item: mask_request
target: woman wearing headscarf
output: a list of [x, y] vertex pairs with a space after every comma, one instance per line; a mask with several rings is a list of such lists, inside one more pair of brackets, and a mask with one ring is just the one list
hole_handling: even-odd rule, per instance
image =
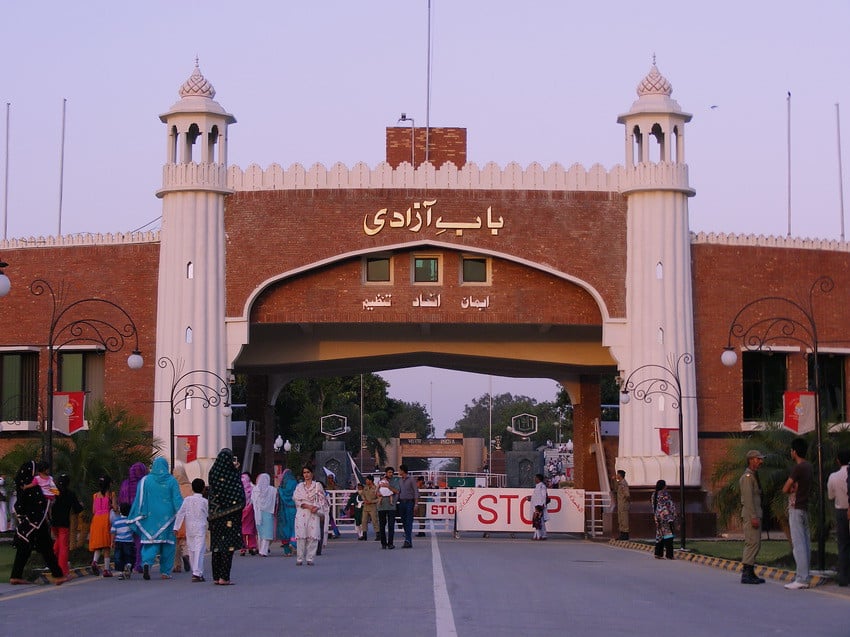
[[36, 474], [36, 462], [28, 461], [21, 466], [15, 477], [16, 499], [14, 507], [14, 514], [16, 521], [16, 534], [14, 540], [16, 552], [9, 582], [14, 585], [31, 583], [23, 578], [23, 570], [33, 550], [38, 551], [42, 556], [52, 575], [54, 584], [59, 585], [67, 581], [53, 551], [49, 520], [49, 509], [48, 502], [34, 478]]
[[139, 482], [136, 496], [128, 518], [141, 537], [143, 576], [145, 580], [150, 580], [150, 570], [158, 555], [160, 560], [160, 579], [170, 579], [174, 563], [175, 545], [174, 521], [183, 499], [176, 479], [170, 474], [167, 459], [158, 456], [153, 462], [151, 472]]
[[259, 555], [264, 556], [269, 556], [269, 548], [275, 534], [275, 507], [277, 499], [277, 493], [271, 483], [269, 474], [263, 473], [258, 476], [257, 483], [253, 488], [252, 497], [252, 504], [259, 542]]
[[655, 559], [663, 559], [665, 551], [667, 559], [674, 559], [673, 545], [674, 537], [673, 527], [676, 519], [676, 508], [666, 488], [666, 480], [658, 480], [654, 491], [651, 497], [651, 502], [655, 520], [656, 530]]
[[[175, 549], [174, 568], [173, 572], [191, 571], [185, 526], [181, 525], [175, 532], [176, 540]], [[178, 482], [181, 496], [185, 499], [193, 494], [192, 487], [184, 466], [182, 462], [176, 461], [172, 474]]]
[[210, 538], [212, 554], [212, 572], [214, 583], [218, 585], [230, 585], [230, 575], [233, 553], [242, 547], [241, 519], [245, 503], [245, 493], [242, 485], [237, 461], [230, 449], [224, 448], [219, 453], [210, 470], [208, 492]]
[[240, 554], [244, 556], [247, 550], [252, 555], [257, 555], [257, 533], [256, 522], [253, 509], [252, 496], [254, 486], [248, 473], [244, 471], [241, 475], [241, 482], [244, 493], [245, 504], [241, 518], [242, 547]]
[[280, 484], [277, 490], [279, 501], [277, 520], [277, 536], [281, 541], [285, 557], [293, 556], [293, 547], [296, 543], [294, 528], [296, 513], [296, 506], [293, 498], [295, 489], [298, 483], [291, 470], [288, 468], [283, 471]]
[[305, 466], [302, 470], [303, 481], [297, 485], [293, 497], [297, 511], [295, 521], [295, 532], [297, 539], [297, 566], [303, 565], [305, 558], [308, 565], [312, 565], [316, 554], [322, 531], [320, 515], [326, 506], [324, 487], [321, 482], [313, 479], [313, 473], [311, 469]]
[[[120, 487], [118, 501], [119, 506], [126, 503], [131, 509], [135, 499], [139, 482], [148, 472], [147, 466], [141, 462], [136, 462], [129, 468], [129, 477], [123, 481]], [[141, 539], [138, 534], [134, 534], [133, 537], [135, 548], [135, 553], [134, 572], [142, 573], [141, 560]]]

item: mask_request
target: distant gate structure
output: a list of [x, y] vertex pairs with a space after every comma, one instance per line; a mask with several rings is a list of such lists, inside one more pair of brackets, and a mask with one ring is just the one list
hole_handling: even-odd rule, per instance
[[485, 443], [484, 438], [465, 438], [461, 433], [448, 433], [445, 438], [418, 438], [414, 433], [401, 433], [399, 437], [390, 439], [385, 446], [387, 457], [387, 465], [396, 468], [408, 458], [460, 458], [460, 472], [481, 472], [486, 464]]

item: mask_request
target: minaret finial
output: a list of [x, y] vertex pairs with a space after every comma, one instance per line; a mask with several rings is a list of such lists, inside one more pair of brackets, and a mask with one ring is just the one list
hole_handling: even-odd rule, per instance
[[652, 65], [655, 66], [656, 66], [656, 55], [654, 51], [652, 54]]
[[199, 68], [199, 58], [198, 54], [196, 54], [195, 59], [195, 67], [198, 68]]

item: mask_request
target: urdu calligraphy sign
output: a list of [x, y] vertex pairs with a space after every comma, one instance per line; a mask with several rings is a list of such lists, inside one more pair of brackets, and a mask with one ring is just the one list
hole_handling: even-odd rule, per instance
[[433, 207], [437, 204], [437, 200], [425, 200], [421, 202], [415, 202], [404, 212], [394, 211], [390, 214], [387, 208], [383, 208], [374, 213], [371, 218], [368, 214], [364, 216], [363, 227], [364, 233], [368, 236], [374, 236], [387, 227], [395, 229], [406, 229], [411, 232], [419, 232], [424, 229], [432, 228], [436, 230], [435, 234], [439, 235], [449, 230], [454, 230], [457, 236], [463, 236], [463, 230], [477, 230], [485, 227], [490, 230], [492, 235], [498, 235], [499, 230], [504, 227], [504, 219], [500, 215], [497, 219], [493, 219], [492, 206], [488, 206], [484, 222], [480, 215], [475, 216], [473, 221], [450, 221], [444, 220], [442, 215], [434, 217]]

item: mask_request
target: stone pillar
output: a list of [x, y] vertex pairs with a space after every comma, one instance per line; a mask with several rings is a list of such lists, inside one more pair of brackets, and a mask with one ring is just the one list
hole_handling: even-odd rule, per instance
[[598, 376], [581, 375], [580, 379], [579, 396], [574, 398], [573, 421], [574, 465], [574, 472], [575, 488], [597, 491], [601, 488], [598, 475], [596, 454], [602, 453], [602, 448], [595, 449], [595, 435], [594, 431], [601, 414], [601, 400], [600, 381]]
[[533, 441], [521, 440], [514, 442], [512, 450], [505, 453], [507, 488], [534, 488], [534, 475], [543, 472], [543, 453], [535, 450]]

